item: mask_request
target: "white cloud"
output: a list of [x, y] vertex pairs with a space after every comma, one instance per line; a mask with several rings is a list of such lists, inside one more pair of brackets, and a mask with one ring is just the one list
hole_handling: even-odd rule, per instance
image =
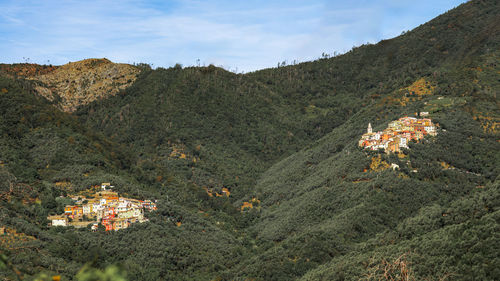
[[[0, 51], [8, 62], [20, 61], [22, 57], [30, 57], [41, 64], [49, 60], [56, 65], [90, 57], [106, 57], [119, 62], [140, 62], [153, 63], [158, 66], [170, 66], [177, 62], [187, 65], [195, 65], [197, 58], [204, 62], [246, 71], [275, 66], [278, 61], [308, 60], [316, 58], [323, 52], [347, 51], [354, 45], [378, 41], [384, 36], [395, 34], [416, 24], [407, 20], [398, 25], [399, 15], [390, 15], [383, 11], [383, 6], [375, 6], [369, 2], [356, 1], [357, 7], [348, 5], [343, 2], [315, 0], [305, 4], [298, 1], [255, 1], [256, 5], [240, 1], [200, 1], [186, 0], [152, 4], [147, 1], [52, 1], [19, 1], [11, 0], [0, 3], [0, 10], [5, 11], [0, 19], [0, 35], [9, 40], [0, 41]], [[390, 0], [384, 5], [394, 8], [403, 9], [412, 3], [399, 4]]]

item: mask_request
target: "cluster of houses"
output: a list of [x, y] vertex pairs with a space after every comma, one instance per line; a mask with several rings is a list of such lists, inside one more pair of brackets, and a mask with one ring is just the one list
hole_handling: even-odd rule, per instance
[[75, 204], [65, 206], [65, 212], [61, 215], [49, 216], [48, 218], [51, 222], [51, 226], [62, 226], [87, 227], [90, 223], [92, 231], [96, 231], [100, 222], [105, 227], [106, 231], [123, 229], [129, 227], [131, 223], [144, 222], [148, 220], [144, 216], [144, 210], [152, 211], [156, 209], [156, 204], [150, 200], [141, 200], [119, 197], [117, 193], [112, 191], [110, 183], [102, 183], [100, 191], [96, 192], [92, 198], [81, 197], [79, 196], [71, 197]]
[[412, 117], [402, 117], [397, 120], [390, 122], [387, 128], [383, 131], [373, 132], [370, 122], [368, 125], [367, 133], [363, 134], [358, 144], [365, 149], [375, 150], [384, 149], [386, 153], [393, 152], [400, 152], [402, 148], [408, 148], [408, 142], [412, 140], [418, 141], [428, 135], [435, 136], [437, 133], [436, 127], [433, 123], [431, 119], [427, 118], [419, 119]]

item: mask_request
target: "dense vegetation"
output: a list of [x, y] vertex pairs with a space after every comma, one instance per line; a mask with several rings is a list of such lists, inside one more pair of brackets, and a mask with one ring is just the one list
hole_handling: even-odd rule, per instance
[[[84, 106], [73, 114], [62, 113], [44, 99], [34, 95], [29, 82], [0, 76], [0, 166], [1, 225], [17, 232], [0, 237], [2, 278], [15, 279], [15, 269], [25, 276], [58, 275], [85, 280], [87, 274], [126, 273], [129, 280], [228, 280], [252, 278], [259, 280], [378, 280], [386, 274], [399, 278], [405, 273], [410, 279], [489, 280], [500, 279], [500, 212], [499, 168], [500, 150], [498, 127], [500, 111], [496, 95], [500, 90], [500, 18], [498, 1], [469, 2], [397, 38], [359, 47], [344, 55], [296, 65], [264, 70], [244, 75], [231, 73], [212, 66], [153, 70], [144, 65], [138, 80], [119, 95]], [[111, 181], [120, 193], [135, 197], [158, 199], [159, 211], [148, 214], [151, 221], [112, 233], [82, 229], [47, 227], [46, 215], [61, 212], [68, 199], [59, 196], [77, 192], [99, 183]], [[439, 135], [411, 145], [401, 156], [361, 150], [356, 146], [369, 121], [377, 129], [385, 128], [391, 120], [427, 110], [440, 127]], [[230, 189], [231, 197], [212, 197], [207, 193], [220, 191], [223, 186]], [[241, 203], [253, 199], [253, 208], [240, 212]], [[395, 170], [385, 168], [393, 163], [400, 167]], [[421, 93], [416, 85], [425, 85]]]

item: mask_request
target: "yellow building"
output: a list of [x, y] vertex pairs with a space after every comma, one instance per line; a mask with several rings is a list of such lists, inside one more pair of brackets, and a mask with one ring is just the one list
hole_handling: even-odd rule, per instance
[[81, 206], [77, 206], [67, 205], [65, 208], [65, 215], [72, 216], [82, 216], [83, 214], [83, 210]]
[[82, 206], [82, 212], [84, 215], [88, 215], [92, 213], [93, 213], [93, 205], [89, 203], [87, 204]]

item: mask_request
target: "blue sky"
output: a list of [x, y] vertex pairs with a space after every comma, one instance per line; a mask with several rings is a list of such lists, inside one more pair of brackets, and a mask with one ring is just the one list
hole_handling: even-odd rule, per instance
[[248, 0], [244, 1], [230, 0], [203, 1], [191, 0], [139, 0], [135, 1], [123, 0], [60, 0], [0, 0], [0, 63], [31, 62], [56, 65], [88, 58], [107, 58], [115, 62], [133, 63], [142, 62], [164, 67], [173, 66], [176, 62], [186, 66], [201, 64], [214, 64], [232, 71], [245, 72], [276, 66], [278, 62], [306, 61], [318, 58], [323, 53], [345, 52], [356, 46], [366, 43], [372, 43], [399, 35], [403, 31], [410, 30], [442, 13], [467, 1], [461, 0], [353, 0], [349, 1], [323, 0], [296, 1], [292, 0]]

